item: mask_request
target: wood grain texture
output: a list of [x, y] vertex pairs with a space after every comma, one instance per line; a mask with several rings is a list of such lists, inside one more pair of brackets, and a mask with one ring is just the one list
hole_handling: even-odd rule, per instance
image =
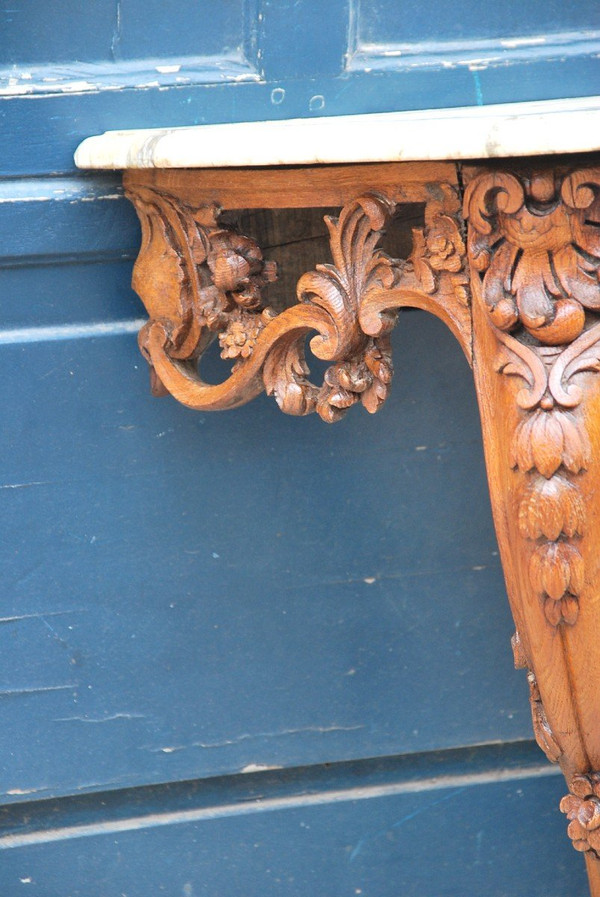
[[332, 206], [340, 207], [354, 200], [363, 193], [382, 192], [393, 202], [423, 202], [436, 196], [436, 183], [441, 182], [457, 185], [456, 167], [450, 163], [407, 163], [308, 166], [291, 166], [278, 168], [170, 169], [127, 170], [124, 175], [124, 186], [131, 191], [144, 187], [176, 197], [181, 202], [194, 207], [213, 204], [222, 209], [281, 208]]

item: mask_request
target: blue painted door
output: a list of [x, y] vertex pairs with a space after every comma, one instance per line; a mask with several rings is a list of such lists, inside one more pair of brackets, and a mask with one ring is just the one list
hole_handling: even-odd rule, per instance
[[357, 412], [330, 429], [316, 419], [286, 419], [267, 398], [225, 415], [196, 414], [150, 396], [134, 337], [143, 311], [129, 284], [140, 232], [117, 177], [74, 172], [71, 155], [81, 138], [106, 129], [334, 114], [596, 94], [600, 21], [596, 2], [563, 3], [400, 3], [390, 0], [212, 0], [98, 0], [94, 4], [6, 1], [1, 5], [0, 67], [0, 365], [4, 424], [0, 437], [1, 566], [0, 621], [0, 893], [98, 897], [168, 895], [438, 897], [567, 897], [583, 892], [583, 867], [571, 853], [556, 806], [563, 786], [532, 742], [525, 678], [512, 670], [509, 642], [512, 629], [489, 511], [473, 387], [462, 353], [437, 321], [407, 313], [395, 335], [397, 381], [392, 399], [375, 419]]

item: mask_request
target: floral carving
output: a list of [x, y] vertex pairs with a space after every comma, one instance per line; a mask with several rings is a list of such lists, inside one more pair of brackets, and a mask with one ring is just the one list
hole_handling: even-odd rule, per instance
[[561, 800], [560, 809], [570, 819], [567, 831], [576, 850], [583, 852], [590, 851], [600, 859], [600, 773], [590, 773], [588, 774], [575, 776], [570, 785], [570, 794]]
[[[339, 218], [326, 217], [334, 264], [323, 264], [300, 278], [297, 291], [299, 303], [278, 315], [263, 302], [262, 288], [277, 277], [274, 263], [264, 260], [259, 246], [251, 239], [219, 225], [214, 208], [193, 209], [163, 191], [142, 185], [128, 190], [141, 218], [144, 240], [134, 273], [134, 284], [148, 308], [150, 319], [139, 335], [140, 348], [151, 365], [154, 392], [170, 392], [192, 408], [232, 407], [252, 398], [264, 387], [286, 413], [303, 414], [315, 411], [328, 422], [340, 419], [353, 404], [360, 403], [373, 414], [387, 398], [393, 372], [388, 334], [370, 336], [359, 326], [359, 307], [373, 294], [392, 289], [396, 282], [400, 265], [376, 248], [384, 226], [395, 207], [383, 195], [367, 194], [342, 209]], [[203, 383], [195, 368], [212, 336], [218, 336], [222, 357], [235, 362], [230, 379], [218, 387]], [[305, 337], [316, 330], [310, 345], [314, 355], [330, 363], [320, 387], [310, 382], [305, 355]], [[451, 256], [451, 248], [434, 242], [440, 258]]]
[[467, 186], [464, 211], [470, 222], [468, 247], [472, 265], [482, 279], [482, 298], [499, 346], [496, 369], [505, 375], [518, 377], [526, 384], [517, 396], [517, 404], [526, 412], [515, 429], [510, 465], [531, 478], [521, 491], [518, 511], [520, 534], [533, 544], [529, 565], [530, 584], [539, 595], [549, 624], [575, 624], [579, 610], [579, 596], [584, 584], [583, 559], [577, 542], [585, 536], [585, 511], [575, 478], [583, 474], [589, 465], [591, 452], [585, 426], [577, 410], [583, 398], [582, 390], [571, 380], [578, 372], [600, 370], [600, 325], [585, 314], [600, 309], [600, 171], [586, 170], [559, 177], [552, 171], [520, 178], [507, 172], [482, 173]]
[[456, 219], [453, 215], [454, 207], [454, 197], [451, 191], [446, 187], [441, 200], [432, 200], [425, 206], [425, 228], [413, 228], [413, 250], [409, 259], [422, 288], [427, 294], [433, 294], [440, 289], [442, 276], [446, 278], [450, 288], [459, 302], [464, 304], [468, 303], [465, 244]]
[[329, 314], [335, 326], [335, 340], [316, 336], [311, 342], [311, 348], [318, 357], [338, 361], [325, 372], [323, 385], [316, 396], [316, 410], [323, 419], [329, 422], [339, 419], [353, 404], [359, 402], [373, 414], [386, 399], [393, 374], [390, 345], [387, 336], [373, 338], [365, 335], [359, 326], [358, 313], [361, 302], [368, 302], [371, 292], [393, 288], [397, 278], [396, 264], [386, 255], [375, 248], [387, 219], [393, 212], [394, 206], [383, 197], [372, 194], [362, 198], [344, 208], [338, 220], [326, 215], [325, 221], [329, 230], [333, 265], [318, 265], [315, 271], [301, 276], [297, 290], [299, 301], [319, 306]]
[[221, 357], [227, 359], [248, 358], [254, 350], [259, 334], [274, 316], [274, 312], [269, 308], [264, 309], [260, 315], [249, 313], [242, 308], [238, 308], [228, 315], [226, 329], [220, 332], [218, 337], [221, 348]]

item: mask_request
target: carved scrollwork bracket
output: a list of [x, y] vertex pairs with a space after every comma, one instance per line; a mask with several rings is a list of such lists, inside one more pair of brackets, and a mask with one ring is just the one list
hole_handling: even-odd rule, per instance
[[[183, 403], [198, 410], [218, 410], [244, 404], [264, 389], [287, 414], [302, 415], [315, 411], [328, 423], [340, 419], [352, 405], [358, 403], [374, 414], [387, 397], [393, 373], [389, 333], [396, 320], [396, 309], [404, 305], [427, 306], [449, 322], [468, 353], [470, 342], [464, 243], [457, 219], [459, 200], [445, 184], [426, 208], [425, 229], [414, 230], [414, 252], [408, 260], [391, 259], [377, 246], [396, 204], [381, 193], [371, 192], [344, 206], [338, 218], [326, 216], [332, 260], [299, 277], [296, 304], [278, 314], [263, 301], [262, 288], [276, 279], [276, 264], [264, 260], [259, 246], [251, 239], [219, 225], [216, 207], [194, 208], [165, 192], [148, 186], [130, 186], [127, 193], [138, 211], [144, 236], [134, 271], [133, 285], [146, 305], [151, 318], [140, 333], [140, 347], [150, 366], [154, 394], [170, 393]], [[222, 357], [234, 361], [231, 377], [216, 387], [203, 382], [198, 368], [203, 353], [214, 338], [218, 338]], [[320, 387], [311, 381], [305, 353], [306, 336], [316, 332], [309, 341], [312, 353], [329, 364]]]

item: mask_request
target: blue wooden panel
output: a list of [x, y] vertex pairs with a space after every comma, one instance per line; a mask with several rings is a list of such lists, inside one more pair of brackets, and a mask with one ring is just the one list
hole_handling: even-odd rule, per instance
[[[91, 258], [122, 257], [135, 258], [139, 246], [140, 234], [138, 222], [132, 206], [124, 197], [119, 175], [100, 175], [75, 179], [46, 178], [0, 181], [0, 265], [23, 265], [42, 262], [54, 257], [61, 260]], [[35, 309], [30, 309], [31, 320], [35, 320]]]
[[[451, 780], [440, 775], [436, 785], [431, 779], [407, 783], [396, 777], [357, 776], [359, 769], [333, 777], [339, 789], [329, 793], [325, 777], [298, 776], [295, 790], [268, 779], [244, 786], [230, 782], [228, 792], [215, 783], [200, 789], [190, 784], [187, 795], [161, 793], [148, 800], [145, 814], [133, 803], [115, 806], [108, 796], [107, 806], [85, 811], [85, 804], [63, 811], [53, 804], [39, 816], [46, 824], [31, 835], [30, 844], [3, 851], [0, 881], [5, 897], [22, 897], [25, 884], [49, 897], [119, 897], [144, 897], [148, 894], [265, 897], [363, 894], [378, 897], [455, 897], [459, 894], [507, 897], [572, 897], [585, 891], [584, 865], [564, 837], [564, 819], [555, 807], [564, 787], [558, 776], [528, 776], [525, 768], [496, 781], [493, 769], [480, 773], [475, 756], [470, 774], [465, 768]], [[36, 822], [36, 805], [28, 805], [25, 832]], [[88, 825], [86, 838], [60, 827]], [[312, 793], [302, 787], [316, 785]]]
[[[12, 329], [27, 329], [29, 338], [38, 339], [44, 336], [38, 329], [64, 325], [68, 327], [98, 323], [111, 327], [114, 322], [138, 320], [144, 316], [144, 310], [139, 299], [130, 287], [132, 263], [130, 259], [91, 259], [87, 261], [58, 261], [52, 265], [37, 266], [32, 264], [3, 267], [0, 260], [0, 313], [3, 329], [0, 333], [0, 340], [17, 340], [27, 338], [22, 334], [14, 334]], [[62, 338], [65, 333], [56, 330], [55, 337]]]
[[512, 631], [487, 501], [471, 375], [458, 347], [435, 319], [406, 313], [398, 330], [396, 387], [390, 404], [375, 418], [359, 412], [333, 428], [313, 419], [287, 418], [267, 398], [227, 415], [197, 414], [147, 395], [147, 375], [132, 336], [7, 345], [2, 348], [2, 403], [9, 421], [0, 438], [2, 523], [0, 559], [4, 573], [0, 636], [3, 659], [0, 710], [4, 762], [0, 789], [7, 800], [21, 800], [23, 790], [54, 794], [239, 771], [249, 765], [286, 766], [532, 737], [524, 676], [513, 671], [509, 640]]
[[[351, 0], [328, 0], [326, 6], [313, 0], [262, 0], [258, 32], [259, 59], [261, 69], [267, 81], [273, 81], [329, 75], [338, 75], [343, 72], [348, 46], [348, 28]], [[324, 108], [315, 98], [308, 111], [317, 112]], [[280, 105], [286, 101], [279, 92], [275, 97], [274, 105]]]
[[97, 63], [152, 57], [221, 55], [225, 57], [233, 51], [242, 52], [245, 40], [244, 26], [255, 19], [255, 3], [242, 0], [180, 0], [175, 4], [152, 0], [95, 0], [93, 4], [83, 4], [77, 0], [59, 0], [46, 9], [40, 8], [33, 14], [31, 3], [26, 0], [11, 0], [1, 11], [2, 42], [0, 46], [0, 67], [47, 64], [57, 65], [87, 61]]
[[439, 0], [426, 0], [416, 3], [393, 0], [356, 0], [357, 31], [359, 44], [399, 45], [424, 42], [429, 45], [460, 41], [467, 45], [482, 39], [505, 39], [507, 49], [511, 49], [511, 43], [519, 38], [536, 37], [529, 45], [529, 49], [562, 38], [570, 43], [591, 38], [597, 39], [600, 28], [600, 8], [596, 0], [580, 0], [575, 4], [565, 3], [561, 0], [530, 0], [526, 3], [520, 3], [515, 0], [501, 0], [483, 5], [473, 0], [453, 0], [452, 4]]

